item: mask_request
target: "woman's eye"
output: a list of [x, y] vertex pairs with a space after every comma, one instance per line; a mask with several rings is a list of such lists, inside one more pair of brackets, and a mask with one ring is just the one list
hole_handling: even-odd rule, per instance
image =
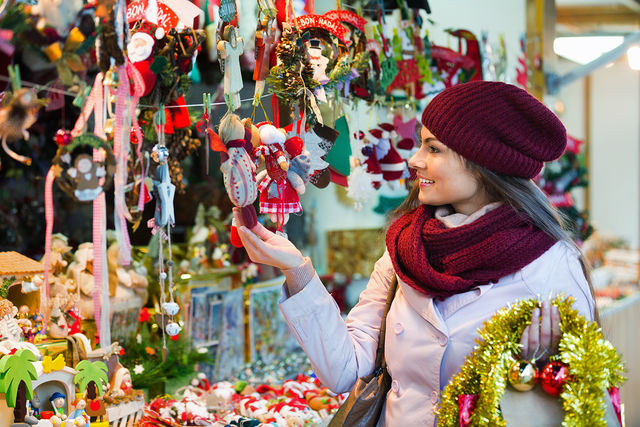
[[438, 148], [432, 145], [430, 145], [427, 147], [429, 152], [434, 153], [438, 153], [441, 151]]

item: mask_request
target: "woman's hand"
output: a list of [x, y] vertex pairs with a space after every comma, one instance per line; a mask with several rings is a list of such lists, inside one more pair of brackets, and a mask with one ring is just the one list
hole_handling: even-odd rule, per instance
[[238, 227], [238, 234], [250, 258], [254, 262], [273, 266], [283, 270], [297, 267], [303, 264], [304, 258], [299, 250], [287, 239], [268, 230], [259, 223], [250, 230], [243, 224], [239, 209], [234, 207], [233, 212], [235, 221]]
[[531, 324], [524, 329], [521, 340], [521, 357], [527, 360], [534, 359], [544, 361], [557, 352], [557, 346], [561, 338], [560, 321], [560, 315], [557, 307], [552, 305], [549, 300], [544, 300], [541, 308], [535, 308], [532, 313]]

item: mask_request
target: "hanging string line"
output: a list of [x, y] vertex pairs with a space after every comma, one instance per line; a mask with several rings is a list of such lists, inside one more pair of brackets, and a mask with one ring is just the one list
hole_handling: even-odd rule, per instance
[[[46, 91], [61, 94], [72, 97], [77, 97], [82, 94], [80, 94], [67, 91], [48, 86], [22, 80], [21, 83], [24, 86], [32, 88], [38, 91]], [[171, 105], [163, 107], [171, 110], [171, 108], [191, 107], [202, 107], [204, 106], [203, 102], [198, 104], [176, 105]], [[138, 104], [139, 107], [150, 108], [158, 108], [158, 105], [150, 105]], [[8, 76], [0, 75], [0, 80], [2, 81], [11, 82]], [[213, 106], [222, 105], [227, 105], [224, 101], [222, 102], [213, 102], [209, 105]], [[241, 99], [241, 103], [252, 101], [255, 99], [253, 98]], [[265, 94], [259, 98], [264, 98], [269, 96], [272, 94]]]

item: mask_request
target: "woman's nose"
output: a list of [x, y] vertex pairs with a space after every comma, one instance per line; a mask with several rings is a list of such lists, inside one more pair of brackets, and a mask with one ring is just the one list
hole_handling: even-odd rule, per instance
[[424, 162], [420, 155], [420, 150], [413, 155], [409, 158], [408, 163], [410, 167], [416, 169], [424, 167]]

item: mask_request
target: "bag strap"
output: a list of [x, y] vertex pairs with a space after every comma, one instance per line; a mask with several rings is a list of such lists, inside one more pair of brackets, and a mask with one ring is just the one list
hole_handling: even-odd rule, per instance
[[394, 275], [390, 285], [384, 309], [376, 353], [375, 366], [374, 372], [375, 371], [386, 368], [386, 362], [384, 356], [385, 341], [386, 325], [386, 318], [393, 300], [395, 296], [397, 289], [398, 284], [397, 281], [397, 277], [394, 272]]

